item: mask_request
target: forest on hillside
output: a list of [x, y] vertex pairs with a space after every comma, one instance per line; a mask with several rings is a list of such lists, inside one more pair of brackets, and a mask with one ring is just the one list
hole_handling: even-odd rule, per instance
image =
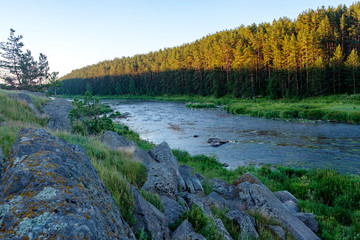
[[360, 92], [360, 63], [359, 59], [360, 43], [360, 1], [348, 7], [343, 5], [304, 11], [294, 20], [286, 18], [281, 18], [270, 23], [254, 24], [250, 26], [241, 26], [235, 29], [218, 32], [191, 43], [131, 57], [116, 58], [110, 61], [105, 61], [73, 71], [62, 78], [64, 92], [68, 94], [82, 94], [88, 90], [94, 94], [107, 95], [123, 94], [154, 95], [170, 94], [203, 95], [212, 95], [219, 97], [226, 95], [231, 95], [237, 98], [243, 97], [268, 96], [275, 98], [298, 96], [312, 96]]

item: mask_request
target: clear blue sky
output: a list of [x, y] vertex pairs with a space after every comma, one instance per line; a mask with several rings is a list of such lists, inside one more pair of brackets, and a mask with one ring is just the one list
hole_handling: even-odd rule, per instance
[[232, 0], [158, 0], [154, 1], [136, 0], [95, 0], [3, 0], [0, 6], [0, 41], [5, 41], [9, 35], [10, 28], [14, 28], [17, 34], [23, 35], [24, 48], [32, 51], [33, 56], [37, 58], [40, 51], [48, 56], [51, 71], [59, 71], [61, 76], [75, 69], [105, 60], [109, 60], [119, 57], [154, 51], [167, 47], [171, 47], [194, 41], [202, 37], [222, 30], [235, 28], [241, 25], [248, 25], [254, 23], [270, 22], [284, 16], [294, 19], [303, 11], [310, 8], [315, 9], [321, 6], [336, 6], [343, 4], [349, 6], [356, 1], [316, 0], [271, 0], [252, 0], [248, 1]]

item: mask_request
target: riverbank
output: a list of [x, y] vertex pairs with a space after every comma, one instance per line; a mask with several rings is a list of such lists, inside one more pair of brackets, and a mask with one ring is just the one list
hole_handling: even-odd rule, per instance
[[[360, 196], [360, 177], [353, 175], [343, 175], [331, 170], [313, 170], [293, 169], [288, 167], [264, 165], [261, 169], [250, 166], [240, 167], [234, 170], [227, 170], [213, 158], [201, 155], [191, 156], [186, 152], [174, 150], [174, 155], [178, 158], [179, 164], [187, 164], [195, 169], [193, 170], [205, 176], [204, 189], [207, 195], [211, 190], [211, 186], [206, 182], [213, 177], [219, 178], [231, 183], [244, 173], [251, 172], [273, 191], [282, 190], [288, 190], [299, 199], [300, 210], [314, 213], [319, 224], [320, 230], [318, 234], [322, 239], [357, 239], [360, 235], [360, 208], [358, 200]], [[84, 147], [103, 182], [110, 191], [124, 218], [131, 221], [132, 215], [133, 200], [130, 196], [124, 178], [140, 189], [146, 180], [145, 169], [141, 164], [132, 160], [131, 154], [119, 151], [113, 151], [100, 142], [100, 135], [84, 136], [61, 132], [53, 132], [58, 136], [73, 144], [77, 144]], [[0, 127], [0, 144], [4, 151], [4, 155], [8, 156], [11, 146], [15, 140], [17, 134], [21, 127], [46, 127], [46, 121], [33, 116], [26, 104], [20, 104], [15, 100], [9, 98], [0, 92], [1, 99], [0, 106], [3, 123]], [[154, 144], [141, 140], [137, 134], [123, 125], [118, 125], [117, 131], [129, 140], [134, 140], [142, 149], [149, 150]], [[213, 213], [216, 217], [224, 218], [225, 212], [217, 212], [213, 208]], [[264, 232], [259, 239], [270, 239], [268, 233]], [[227, 222], [225, 226], [231, 230], [231, 223]], [[47, 100], [38, 100], [40, 103], [44, 104]], [[259, 223], [266, 220], [256, 219]]]
[[[360, 94], [356, 94], [350, 95], [344, 94], [342, 95], [336, 95], [298, 99], [280, 99], [274, 100], [267, 98], [245, 99], [237, 99], [227, 96], [220, 98], [216, 98], [212, 96], [188, 96], [184, 95], [180, 96], [171, 96], [167, 95], [159, 96], [149, 96], [145, 95], [141, 96], [135, 95], [114, 95], [96, 96], [101, 99], [118, 99], [141, 100], [171, 101], [189, 103], [197, 103], [197, 107], [202, 106], [208, 107], [209, 104], [222, 105], [226, 111], [235, 114], [240, 114], [258, 117], [280, 119], [295, 119], [320, 120], [356, 124], [360, 124]], [[64, 95], [63, 97], [71, 98], [75, 96]], [[193, 106], [195, 104], [189, 104], [189, 107]], [[207, 103], [202, 105], [201, 103]]]

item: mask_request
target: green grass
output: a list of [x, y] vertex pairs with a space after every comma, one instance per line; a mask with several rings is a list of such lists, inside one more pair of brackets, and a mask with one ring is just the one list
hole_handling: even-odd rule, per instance
[[217, 106], [216, 104], [212, 103], [202, 103], [194, 102], [196, 103], [190, 102], [188, 103], [186, 103], [186, 107], [189, 108], [193, 108], [197, 109], [204, 108], [216, 108]]

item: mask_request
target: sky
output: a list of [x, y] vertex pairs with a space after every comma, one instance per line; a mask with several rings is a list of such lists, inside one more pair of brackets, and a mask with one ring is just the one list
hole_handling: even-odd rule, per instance
[[155, 51], [165, 48], [177, 46], [197, 40], [209, 34], [228, 29], [233, 29], [243, 25], [247, 26], [256, 23], [270, 22], [281, 17], [287, 17], [294, 20], [303, 11], [320, 7], [336, 6], [343, 4], [349, 6], [356, 1], [316, 0], [303, 0], [299, 1], [291, 0], [217, 0], [126, 0], [57, 0], [0, 0], [0, 42], [6, 41], [10, 33], [10, 28], [16, 30], [15, 35], [23, 35], [24, 50], [29, 49], [37, 60], [40, 52], [48, 56], [50, 71], [60, 71], [59, 76], [63, 76], [73, 70], [102, 61]]

